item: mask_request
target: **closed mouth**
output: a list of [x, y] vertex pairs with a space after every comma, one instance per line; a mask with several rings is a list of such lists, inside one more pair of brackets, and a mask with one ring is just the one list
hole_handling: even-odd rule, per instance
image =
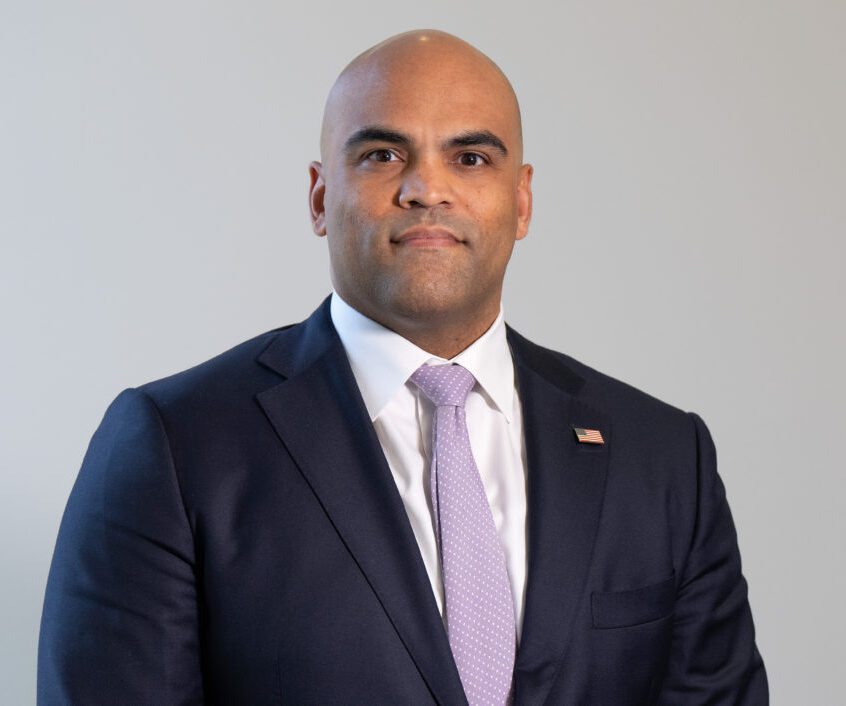
[[436, 228], [415, 227], [392, 239], [393, 243], [412, 246], [427, 247], [437, 247], [458, 245], [462, 242], [452, 233], [446, 229]]

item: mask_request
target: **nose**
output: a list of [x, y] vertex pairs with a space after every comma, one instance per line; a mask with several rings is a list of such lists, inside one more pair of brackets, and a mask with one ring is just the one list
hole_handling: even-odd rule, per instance
[[452, 203], [453, 197], [448, 168], [437, 160], [418, 160], [408, 166], [404, 172], [398, 195], [398, 200], [401, 207], [409, 209], [417, 207], [429, 208], [440, 205], [448, 205]]

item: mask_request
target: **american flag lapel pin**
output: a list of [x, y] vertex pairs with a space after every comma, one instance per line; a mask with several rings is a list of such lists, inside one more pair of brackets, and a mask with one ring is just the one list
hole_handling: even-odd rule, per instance
[[595, 429], [590, 429], [575, 427], [574, 430], [576, 437], [579, 443], [593, 444], [597, 444], [601, 445], [605, 443], [600, 431]]

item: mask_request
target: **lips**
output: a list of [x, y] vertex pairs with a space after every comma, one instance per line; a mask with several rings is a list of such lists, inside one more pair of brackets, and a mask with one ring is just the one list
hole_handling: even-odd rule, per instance
[[416, 227], [406, 231], [400, 235], [392, 239], [392, 242], [403, 245], [421, 247], [436, 247], [453, 246], [461, 244], [460, 240], [448, 230], [437, 228]]

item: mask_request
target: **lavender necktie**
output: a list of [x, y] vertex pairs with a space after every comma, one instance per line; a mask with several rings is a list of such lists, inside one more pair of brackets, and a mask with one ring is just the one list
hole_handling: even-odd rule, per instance
[[488, 501], [471, 449], [466, 423], [465, 398], [476, 381], [471, 373], [459, 365], [424, 366], [415, 371], [410, 378], [436, 406], [433, 424], [431, 495], [441, 556], [445, 597], [445, 613], [449, 641], [466, 696], [471, 706], [484, 705], [501, 706], [509, 701], [515, 656], [516, 631], [513, 603], [504, 555]]

